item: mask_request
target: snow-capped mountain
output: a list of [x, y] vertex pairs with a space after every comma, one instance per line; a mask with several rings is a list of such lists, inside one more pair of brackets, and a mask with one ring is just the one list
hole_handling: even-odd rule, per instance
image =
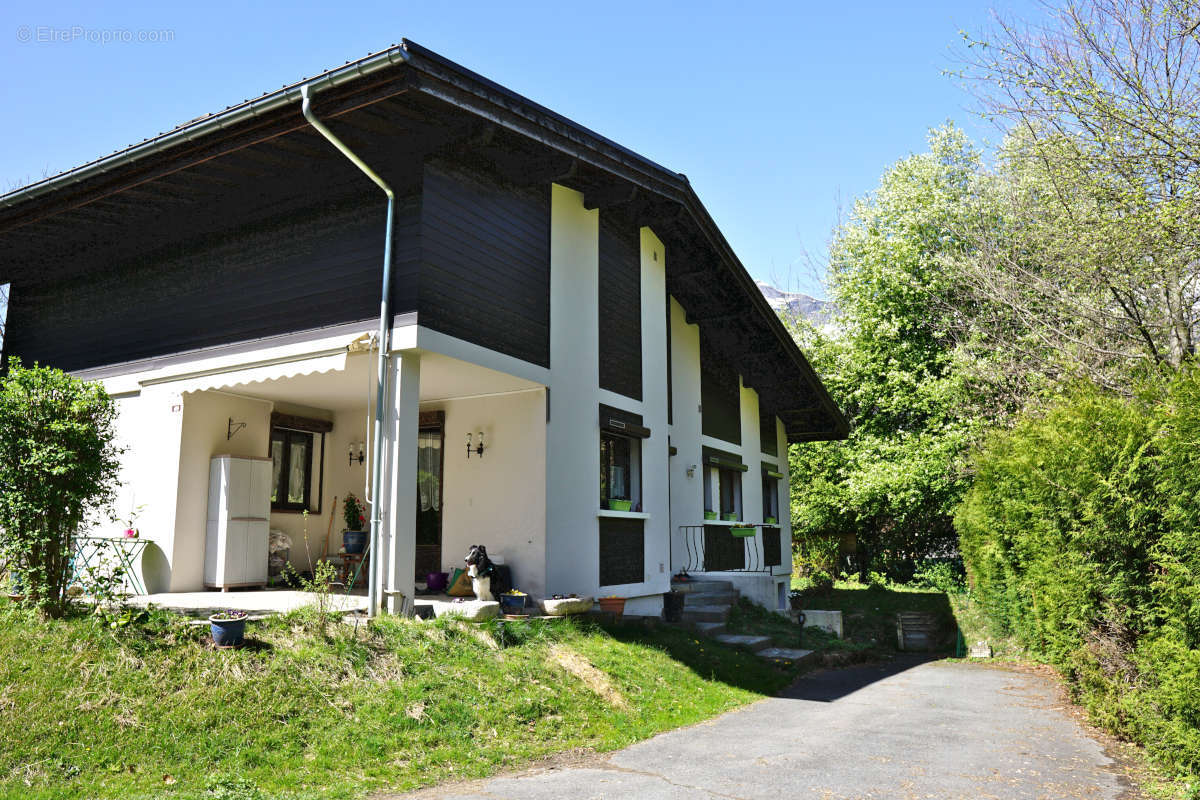
[[828, 301], [820, 300], [802, 293], [781, 290], [763, 281], [756, 281], [760, 290], [772, 308], [782, 315], [794, 315], [802, 317], [818, 325], [824, 325], [830, 323], [833, 315], [833, 305]]

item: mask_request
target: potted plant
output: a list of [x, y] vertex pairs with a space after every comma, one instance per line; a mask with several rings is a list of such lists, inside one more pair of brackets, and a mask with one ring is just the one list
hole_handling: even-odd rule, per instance
[[714, 521], [718, 519], [718, 514], [714, 511], [704, 511], [704, 519], [710, 521]]
[[772, 525], [777, 525], [777, 518], [773, 516], [767, 516], [764, 520], [765, 524]]
[[685, 603], [685, 593], [672, 590], [663, 594], [663, 617], [665, 622], [672, 623], [677, 623], [681, 622]]
[[343, 533], [343, 541], [344, 551], [348, 554], [360, 554], [364, 552], [367, 539], [365, 509], [361, 502], [353, 493], [348, 493], [345, 497], [343, 503], [343, 514], [346, 527]]
[[728, 512], [723, 514], [721, 518], [725, 521], [729, 521], [734, 522], [738, 521], [738, 514], [735, 512]]
[[627, 499], [617, 499], [613, 498], [608, 500], [608, 505], [610, 510], [626, 512], [630, 511], [632, 506], [632, 501]]
[[598, 603], [600, 607], [601, 611], [613, 614], [615, 618], [619, 620], [622, 616], [626, 598], [614, 596], [599, 597]]
[[218, 647], [236, 647], [243, 644], [245, 627], [248, 615], [245, 611], [234, 609], [229, 609], [212, 614], [208, 619], [213, 642]]
[[525, 609], [527, 594], [515, 588], [501, 594], [499, 599], [502, 613], [509, 615], [516, 615], [523, 614]]
[[730, 528], [730, 532], [734, 537], [741, 538], [748, 538], [755, 535], [755, 527], [752, 525], [735, 525]]

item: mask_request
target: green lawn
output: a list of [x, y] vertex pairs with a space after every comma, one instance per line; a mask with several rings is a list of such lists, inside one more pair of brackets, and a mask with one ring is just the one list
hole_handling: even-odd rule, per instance
[[603, 628], [580, 620], [476, 626], [452, 622], [385, 621], [369, 629], [336, 624], [323, 636], [303, 614], [251, 624], [252, 645], [237, 651], [216, 651], [207, 644], [207, 631], [160, 612], [144, 623], [114, 632], [85, 617], [42, 623], [7, 604], [0, 611], [0, 798], [353, 798], [381, 789], [400, 791], [450, 778], [476, 777], [541, 756], [573, 748], [614, 749], [676, 726], [690, 724], [779, 690], [795, 676], [762, 661], [673, 629]]

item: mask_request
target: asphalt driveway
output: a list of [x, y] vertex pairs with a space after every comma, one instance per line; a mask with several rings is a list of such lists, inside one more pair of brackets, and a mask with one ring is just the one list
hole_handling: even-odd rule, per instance
[[801, 680], [785, 694], [690, 728], [670, 732], [580, 765], [547, 768], [422, 791], [406, 797], [427, 798], [541, 800], [731, 798], [778, 800], [782, 798], [1038, 798], [1120, 798], [1127, 788], [1103, 750], [1062, 708], [1056, 687], [1040, 676], [979, 665], [901, 660], [885, 666], [870, 666], [818, 673]]

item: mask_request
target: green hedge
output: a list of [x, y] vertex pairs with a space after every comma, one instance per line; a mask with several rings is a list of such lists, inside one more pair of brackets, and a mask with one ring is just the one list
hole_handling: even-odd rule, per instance
[[1075, 695], [1101, 725], [1143, 744], [1164, 763], [1191, 774], [1200, 773], [1200, 369], [1143, 390], [1133, 399], [1117, 398], [1092, 389], [1078, 389], [1039, 415], [1022, 419], [1013, 428], [993, 433], [975, 459], [975, 479], [955, 518], [973, 588], [1000, 634], [1012, 634], [1031, 654], [1060, 668]]

